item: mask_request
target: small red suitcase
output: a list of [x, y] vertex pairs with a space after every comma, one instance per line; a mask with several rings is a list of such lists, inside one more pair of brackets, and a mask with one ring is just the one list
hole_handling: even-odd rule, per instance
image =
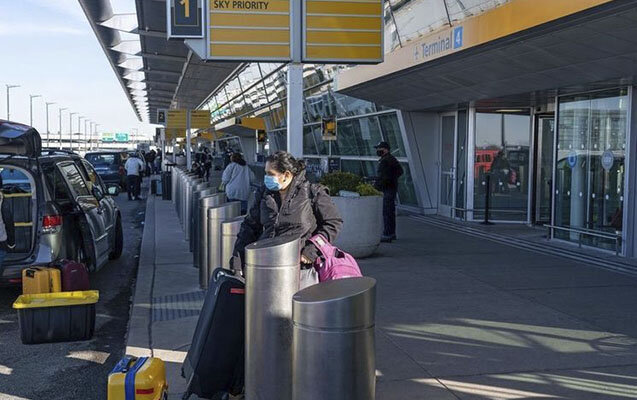
[[84, 264], [71, 260], [62, 260], [55, 263], [55, 267], [61, 270], [62, 291], [85, 291], [90, 289], [88, 270]]

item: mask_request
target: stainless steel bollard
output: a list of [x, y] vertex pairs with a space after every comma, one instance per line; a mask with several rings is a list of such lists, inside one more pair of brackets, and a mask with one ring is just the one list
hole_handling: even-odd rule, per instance
[[188, 193], [193, 180], [196, 179], [196, 175], [190, 173], [185, 175], [185, 178], [182, 184], [181, 193], [180, 214], [182, 227], [185, 228], [186, 222], [186, 208], [187, 202], [189, 198]]
[[199, 226], [199, 202], [201, 198], [217, 193], [217, 189], [207, 186], [202, 189], [196, 190], [193, 193], [191, 207], [192, 212], [191, 213], [192, 218], [190, 228], [190, 240], [189, 244], [190, 250], [194, 255], [195, 250], [195, 246], [197, 245], [199, 237], [198, 224]]
[[363, 277], [336, 280], [323, 283], [309, 287], [296, 293], [293, 298], [293, 400], [375, 400], [375, 302], [376, 282], [373, 278]]
[[199, 268], [200, 288], [207, 289], [213, 271], [217, 268], [221, 267], [221, 224], [224, 222], [239, 216], [241, 212], [241, 202], [230, 202], [208, 209], [207, 215], [208, 233], [208, 239], [207, 243], [202, 243], [202, 247], [207, 245], [207, 255], [208, 259], [206, 268]]
[[237, 239], [238, 234], [245, 217], [241, 216], [227, 221], [221, 224], [221, 266], [226, 269], [230, 269], [230, 265], [229, 261], [233, 254], [233, 250]]
[[182, 171], [180, 167], [174, 167], [172, 168], [171, 181], [171, 195], [172, 203], [176, 205], [177, 182]]
[[191, 185], [189, 187], [187, 195], [186, 210], [186, 215], [184, 227], [184, 234], [186, 242], [191, 240], [190, 234], [192, 230], [192, 226], [193, 216], [194, 209], [192, 205], [195, 192], [203, 188], [208, 187], [208, 183], [203, 179], [199, 178], [192, 181]]
[[216, 193], [216, 194], [201, 198], [199, 204], [199, 239], [195, 247], [195, 251], [193, 255], [193, 265], [197, 268], [207, 268], [208, 254], [208, 234], [207, 213], [208, 209], [221, 205], [226, 201], [225, 193]]
[[256, 242], [247, 246], [245, 251], [246, 277], [246, 341], [245, 364], [245, 388], [246, 400], [291, 400], [292, 396], [292, 297], [298, 291], [300, 278], [300, 241], [295, 237], [277, 237]]

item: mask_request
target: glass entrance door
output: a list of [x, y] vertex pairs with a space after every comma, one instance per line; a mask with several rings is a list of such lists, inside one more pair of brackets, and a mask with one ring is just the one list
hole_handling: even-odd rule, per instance
[[439, 214], [446, 216], [453, 217], [452, 208], [455, 203], [455, 198], [456, 172], [455, 168], [456, 126], [456, 115], [455, 114], [444, 114], [441, 118], [441, 140], [440, 187]]
[[[623, 233], [623, 215], [626, 145], [628, 128], [628, 90], [623, 88], [608, 91], [564, 97], [560, 98], [559, 109], [559, 123], [555, 191], [555, 225], [572, 229], [570, 232], [556, 230], [554, 235], [559, 238], [575, 241], [581, 240], [582, 244], [608, 249], [615, 250], [615, 236]], [[581, 236], [580, 232], [590, 233]]]
[[536, 173], [535, 206], [535, 223], [538, 224], [550, 223], [551, 219], [552, 195], [552, 172], [553, 168], [555, 119], [554, 115], [547, 115], [537, 117], [537, 140]]

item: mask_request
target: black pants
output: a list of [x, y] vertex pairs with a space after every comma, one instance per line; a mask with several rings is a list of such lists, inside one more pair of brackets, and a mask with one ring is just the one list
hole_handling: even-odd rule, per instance
[[141, 186], [141, 180], [140, 176], [134, 175], [129, 175], [127, 176], [128, 198], [130, 199], [137, 198], [140, 196]]
[[383, 192], [383, 217], [384, 225], [383, 236], [395, 236], [396, 232], [396, 196], [397, 192], [394, 190], [387, 190]]

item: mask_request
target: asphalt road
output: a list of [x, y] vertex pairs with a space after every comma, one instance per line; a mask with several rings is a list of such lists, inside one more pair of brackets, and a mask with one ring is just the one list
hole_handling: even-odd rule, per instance
[[20, 293], [20, 288], [0, 288], [0, 400], [19, 399], [41, 400], [48, 399], [106, 399], [107, 376], [124, 352], [130, 305], [137, 269], [146, 201], [128, 201], [125, 194], [121, 194], [117, 200], [123, 217], [124, 239], [124, 250], [120, 259], [111, 261], [99, 271], [91, 275], [91, 287], [100, 291], [100, 298], [97, 308], [95, 335], [91, 341], [32, 345], [21, 344], [17, 315], [10, 305]]

